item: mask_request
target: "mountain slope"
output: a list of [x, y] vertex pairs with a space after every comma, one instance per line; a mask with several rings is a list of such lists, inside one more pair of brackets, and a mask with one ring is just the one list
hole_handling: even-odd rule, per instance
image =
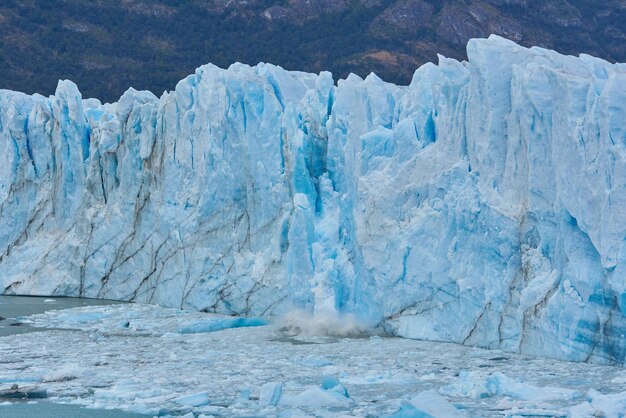
[[287, 69], [314, 72], [329, 70], [337, 77], [345, 77], [350, 71], [363, 76], [373, 71], [387, 81], [408, 84], [416, 68], [423, 63], [436, 60], [436, 53], [465, 60], [465, 45], [468, 39], [496, 33], [526, 46], [539, 45], [569, 54], [587, 53], [613, 61], [626, 61], [626, 33], [622, 22], [626, 21], [626, 4], [621, 0], [599, 2], [587, 0], [452, 0], [443, 2], [432, 0], [252, 0], [245, 1], [223, 0], [46, 0], [4, 0], [0, 6], [0, 87], [31, 93], [52, 94], [58, 79], [70, 78], [80, 86], [85, 96], [114, 101], [130, 86], [155, 92], [173, 89], [177, 81], [208, 61], [224, 68], [237, 61], [253, 65], [259, 62], [271, 62]]

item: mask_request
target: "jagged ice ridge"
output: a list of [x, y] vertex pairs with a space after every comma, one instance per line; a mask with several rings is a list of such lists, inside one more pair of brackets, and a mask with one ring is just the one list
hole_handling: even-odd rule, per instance
[[417, 70], [409, 87], [391, 85], [372, 74], [364, 80], [353, 74], [335, 85], [330, 73], [307, 74], [265, 64], [252, 67], [236, 63], [226, 70], [207, 64], [160, 97], [130, 89], [116, 103], [103, 105], [96, 99], [84, 99], [72, 81], [61, 81], [53, 97], [0, 90], [0, 292], [7, 294], [67, 295], [130, 300], [211, 312], [269, 317], [300, 309], [320, 315], [339, 313], [404, 337], [446, 341], [579, 361], [624, 362], [626, 347], [626, 64], [613, 64], [585, 55], [570, 57], [540, 48], [527, 49], [494, 36], [468, 42], [468, 63], [440, 57], [439, 65], [427, 64]]

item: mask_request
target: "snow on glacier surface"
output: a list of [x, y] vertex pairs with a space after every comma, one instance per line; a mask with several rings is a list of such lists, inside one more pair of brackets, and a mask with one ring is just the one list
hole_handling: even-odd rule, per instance
[[75, 84], [62, 80], [51, 98], [0, 90], [0, 291], [6, 294], [68, 295], [139, 301], [206, 312], [271, 317], [302, 309], [316, 317], [344, 315], [404, 337], [444, 341], [578, 361], [624, 362], [626, 349], [626, 67], [587, 56], [572, 57], [539, 48], [528, 49], [494, 36], [468, 42], [468, 63], [440, 57], [439, 65], [427, 64], [417, 70], [410, 86], [394, 86], [371, 74], [365, 80], [353, 75], [335, 84], [330, 74], [293, 73], [265, 63], [254, 67], [236, 64], [224, 70], [207, 64], [159, 98], [148, 92], [127, 91], [116, 104], [102, 104], [94, 99], [83, 100]]

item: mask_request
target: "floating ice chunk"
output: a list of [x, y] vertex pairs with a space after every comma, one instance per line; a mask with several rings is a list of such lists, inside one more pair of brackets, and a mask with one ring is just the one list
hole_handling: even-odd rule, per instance
[[594, 416], [617, 417], [622, 418], [626, 417], [626, 392], [624, 392], [613, 394], [605, 395], [595, 390], [591, 389], [587, 394], [587, 400], [591, 405], [594, 411]]
[[477, 399], [489, 397], [492, 395], [486, 385], [485, 377], [473, 372], [461, 371], [456, 381], [449, 385], [444, 386], [439, 389], [439, 393], [445, 396], [456, 397], [465, 397]]
[[505, 418], [528, 417], [546, 417], [553, 418], [566, 417], [568, 416], [567, 412], [557, 411], [559, 410], [547, 409], [523, 408], [514, 408], [506, 413]]
[[44, 299], [43, 302], [46, 303], [53, 303], [57, 301], [54, 299]]
[[324, 357], [307, 357], [298, 361], [298, 364], [305, 367], [312, 367], [317, 368], [322, 367], [329, 366], [333, 364], [333, 362]]
[[413, 384], [419, 381], [416, 377], [414, 373], [407, 373], [395, 371], [386, 371], [381, 373], [374, 373], [370, 372], [364, 375], [353, 375], [342, 379], [345, 383], [361, 385], [366, 384], [389, 384], [404, 385]]
[[312, 387], [297, 395], [293, 396], [285, 396], [282, 403], [289, 406], [298, 407], [323, 408], [324, 407], [346, 407], [352, 402], [344, 385], [334, 376], [322, 376], [320, 387]]
[[552, 387], [540, 387], [524, 383], [520, 383], [499, 372], [493, 374], [485, 377], [477, 373], [463, 371], [459, 373], [457, 381], [449, 385], [444, 386], [439, 389], [439, 393], [446, 396], [476, 398], [484, 398], [496, 395], [507, 396], [516, 399], [536, 402], [569, 399], [575, 399], [583, 396], [581, 393], [575, 390]]
[[17, 384], [14, 384], [7, 388], [0, 388], [0, 399], [43, 399], [48, 397], [47, 389], [36, 386], [21, 386]]
[[523, 383], [519, 383], [499, 372], [497, 372], [487, 378], [486, 386], [491, 394], [498, 395], [508, 396], [516, 399], [532, 401], [545, 401], [569, 399], [574, 399], [582, 397], [581, 393], [575, 390], [552, 387], [539, 387]]
[[319, 387], [312, 387], [297, 395], [287, 398], [284, 403], [294, 407], [310, 407], [314, 408], [329, 407], [347, 407], [352, 401], [348, 398], [332, 390], [324, 390]]
[[584, 402], [569, 408], [568, 411], [568, 418], [584, 418], [593, 417], [596, 411], [593, 407], [589, 402], [586, 401]]
[[622, 385], [624, 385], [626, 388], [626, 372], [625, 372], [611, 380], [611, 383]]
[[59, 368], [44, 375], [42, 379], [45, 382], [60, 382], [72, 380], [82, 375], [83, 369], [73, 364], [66, 364], [59, 367]]
[[244, 386], [240, 388], [239, 397], [238, 395], [238, 400], [245, 401], [246, 401], [250, 400], [251, 392], [250, 388], [246, 386]]
[[107, 389], [96, 389], [94, 392], [94, 397], [97, 402], [111, 402], [115, 403], [120, 402], [126, 403], [142, 404], [144, 399], [149, 399], [171, 394], [168, 390], [153, 386], [147, 386], [137, 379], [124, 379], [116, 382], [114, 385]]
[[104, 312], [96, 311], [87, 311], [73, 310], [65, 312], [59, 313], [56, 320], [67, 325], [80, 325], [84, 324], [97, 322], [101, 320], [107, 316]]
[[218, 318], [216, 319], [201, 320], [189, 324], [180, 328], [178, 332], [182, 334], [188, 334], [201, 333], [214, 332], [232, 328], [253, 327], [268, 325], [268, 322], [259, 318]]
[[259, 400], [259, 404], [263, 406], [276, 406], [280, 400], [282, 393], [282, 383], [278, 382], [271, 382], [264, 384], [261, 388]]
[[434, 390], [429, 390], [420, 393], [409, 401], [404, 400], [401, 404], [400, 410], [391, 416], [391, 418], [444, 418], [467, 417], [464, 413], [456, 408]]
[[175, 401], [177, 404], [194, 407], [204, 406], [209, 404], [210, 402], [209, 396], [207, 392], [201, 392], [195, 394], [184, 396], [176, 399]]
[[415, 397], [411, 399], [411, 404], [420, 410], [434, 417], [445, 417], [447, 418], [462, 417], [466, 416], [463, 412], [458, 410], [434, 390], [429, 390], [420, 393]]
[[[288, 409], [282, 412], [279, 416], [281, 418], [316, 418], [320, 415], [314, 415], [307, 413], [300, 409], [294, 408], [292, 409]], [[342, 418], [344, 417], [337, 416], [333, 413], [333, 418]]]
[[432, 416], [423, 412], [418, 410], [412, 403], [406, 400], [403, 400], [400, 405], [400, 409], [395, 413], [384, 418], [432, 418]]
[[324, 375], [321, 380], [321, 388], [325, 390], [330, 390], [339, 394], [347, 398], [349, 398], [348, 392], [344, 385], [340, 382], [338, 378], [334, 376]]

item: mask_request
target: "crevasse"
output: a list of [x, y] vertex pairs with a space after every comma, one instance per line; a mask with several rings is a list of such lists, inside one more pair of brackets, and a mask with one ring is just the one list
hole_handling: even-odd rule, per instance
[[254, 67], [236, 64], [225, 70], [207, 64], [160, 97], [130, 89], [115, 104], [102, 104], [93, 98], [84, 100], [73, 82], [61, 81], [53, 97], [0, 90], [0, 292], [11, 294], [67, 295], [131, 300], [212, 312], [270, 317], [296, 309], [352, 315], [402, 337], [446, 341], [578, 361], [625, 362], [626, 347], [626, 64], [613, 64], [588, 56], [572, 57], [539, 48], [526, 49], [496, 36], [468, 42], [468, 63], [439, 57], [439, 65], [427, 64], [417, 70], [410, 86], [394, 86], [371, 74], [364, 80], [353, 74], [335, 85], [330, 73], [307, 74], [265, 64]]

